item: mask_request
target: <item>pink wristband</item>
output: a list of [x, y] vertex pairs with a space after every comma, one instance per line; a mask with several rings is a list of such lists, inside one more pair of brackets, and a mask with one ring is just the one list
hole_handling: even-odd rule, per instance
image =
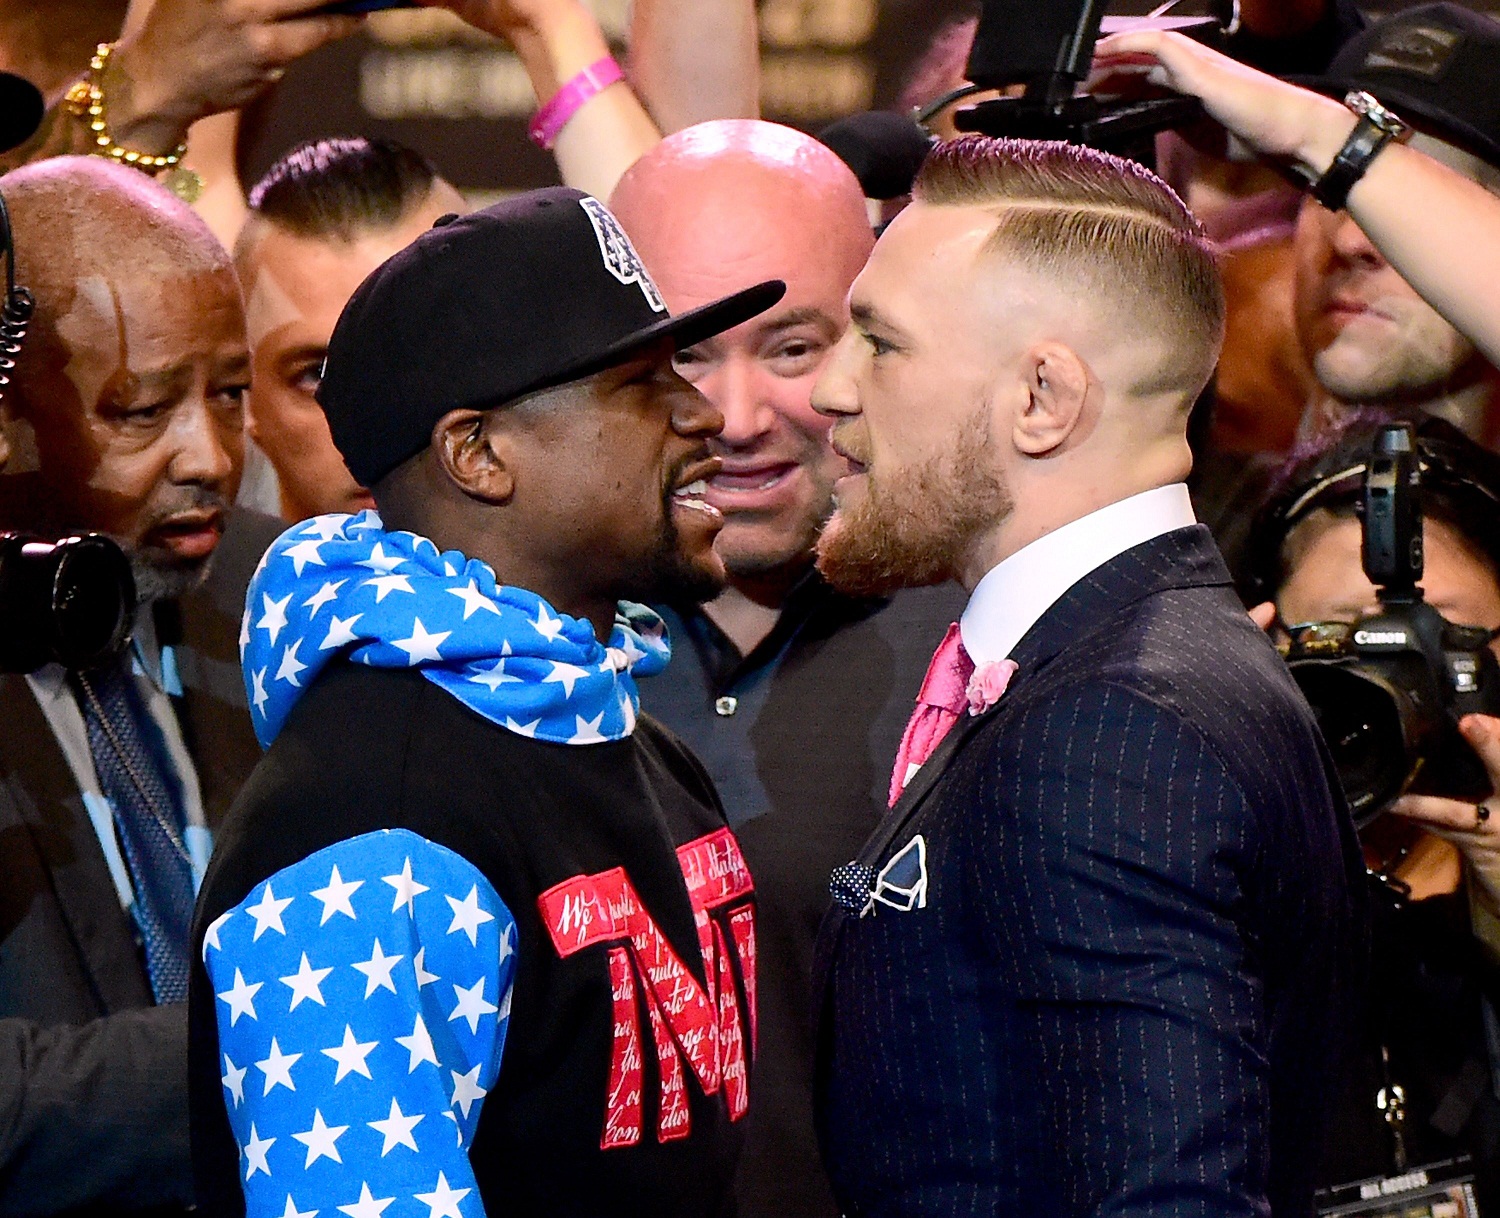
[[620, 66], [612, 56], [605, 56], [581, 71], [570, 80], [538, 111], [529, 124], [528, 135], [532, 142], [545, 150], [551, 151], [560, 132], [583, 105], [606, 88], [624, 78], [624, 74]]

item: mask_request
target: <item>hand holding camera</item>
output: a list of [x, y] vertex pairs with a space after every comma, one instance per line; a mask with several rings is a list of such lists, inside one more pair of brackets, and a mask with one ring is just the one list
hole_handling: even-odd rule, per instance
[[1097, 45], [1089, 88], [1094, 92], [1137, 91], [1143, 84], [1200, 99], [1207, 114], [1255, 154], [1294, 163], [1313, 179], [1326, 171], [1356, 123], [1356, 117], [1340, 102], [1261, 73], [1180, 34], [1154, 29], [1110, 35]]
[[[1491, 815], [1491, 804], [1486, 800], [1474, 802], [1428, 795], [1407, 795], [1397, 800], [1389, 810], [1419, 824], [1433, 834], [1450, 842], [1461, 851], [1488, 904], [1500, 910], [1500, 816]], [[1500, 718], [1484, 714], [1472, 714], [1463, 718], [1458, 726], [1463, 738], [1482, 762], [1488, 775], [1491, 790], [1500, 789]]]
[[1476, 754], [1458, 725], [1470, 716], [1500, 712], [1500, 665], [1489, 648], [1490, 630], [1446, 621], [1423, 597], [1422, 457], [1411, 424], [1383, 425], [1364, 464], [1359, 515], [1362, 527], [1362, 562], [1381, 604], [1378, 612], [1353, 622], [1318, 622], [1290, 625], [1289, 668], [1313, 708], [1337, 768], [1357, 826], [1365, 826], [1408, 792], [1464, 801], [1473, 820], [1475, 804], [1494, 789], [1494, 768]]

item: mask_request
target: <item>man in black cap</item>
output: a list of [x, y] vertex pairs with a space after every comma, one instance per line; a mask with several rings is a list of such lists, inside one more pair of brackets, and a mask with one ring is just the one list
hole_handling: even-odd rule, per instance
[[718, 590], [724, 571], [711, 546], [722, 520], [702, 499], [720, 414], [671, 369], [672, 353], [753, 317], [781, 297], [774, 281], [672, 318], [615, 218], [595, 199], [561, 188], [532, 193], [437, 227], [379, 268], [356, 292], [334, 332], [319, 398], [350, 471], [372, 490], [381, 513], [317, 517], [286, 532], [252, 584], [242, 636], [245, 679], [266, 757], [224, 826], [198, 909], [191, 1002], [194, 1149], [201, 1202], [210, 1210], [285, 1218], [317, 1211], [363, 1217], [490, 1212], [713, 1214], [727, 1209], [753, 1045], [755, 928], [750, 878], [704, 771], [665, 730], [638, 715], [634, 676], [658, 671], [669, 653], [659, 619], [631, 601]]
[[[1347, 211], [1309, 197], [1299, 214], [1295, 242], [1297, 269], [1295, 301], [1297, 331], [1321, 389], [1304, 413], [1304, 432], [1317, 432], [1359, 406], [1394, 408], [1408, 414], [1437, 414], [1483, 442], [1500, 438], [1496, 416], [1496, 370], [1394, 270]], [[1302, 82], [1367, 110], [1367, 97], [1412, 129], [1403, 135], [1415, 147], [1496, 193], [1500, 191], [1500, 22], [1449, 2], [1416, 7], [1383, 19], [1345, 45], [1324, 76]], [[1422, 208], [1421, 197], [1412, 197], [1413, 211]]]

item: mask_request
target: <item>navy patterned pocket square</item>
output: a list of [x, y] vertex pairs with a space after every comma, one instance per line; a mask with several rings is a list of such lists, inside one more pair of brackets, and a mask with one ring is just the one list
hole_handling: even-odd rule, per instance
[[928, 883], [925, 838], [918, 834], [877, 872], [871, 865], [851, 862], [835, 869], [830, 876], [830, 890], [837, 905], [862, 917], [874, 912], [877, 903], [902, 912], [926, 908]]

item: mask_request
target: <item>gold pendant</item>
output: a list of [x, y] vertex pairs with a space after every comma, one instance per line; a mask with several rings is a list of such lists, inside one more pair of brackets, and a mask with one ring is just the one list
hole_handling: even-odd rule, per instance
[[161, 180], [163, 185], [188, 205], [195, 204], [202, 195], [204, 184], [200, 175], [193, 170], [179, 164], [166, 173]]

